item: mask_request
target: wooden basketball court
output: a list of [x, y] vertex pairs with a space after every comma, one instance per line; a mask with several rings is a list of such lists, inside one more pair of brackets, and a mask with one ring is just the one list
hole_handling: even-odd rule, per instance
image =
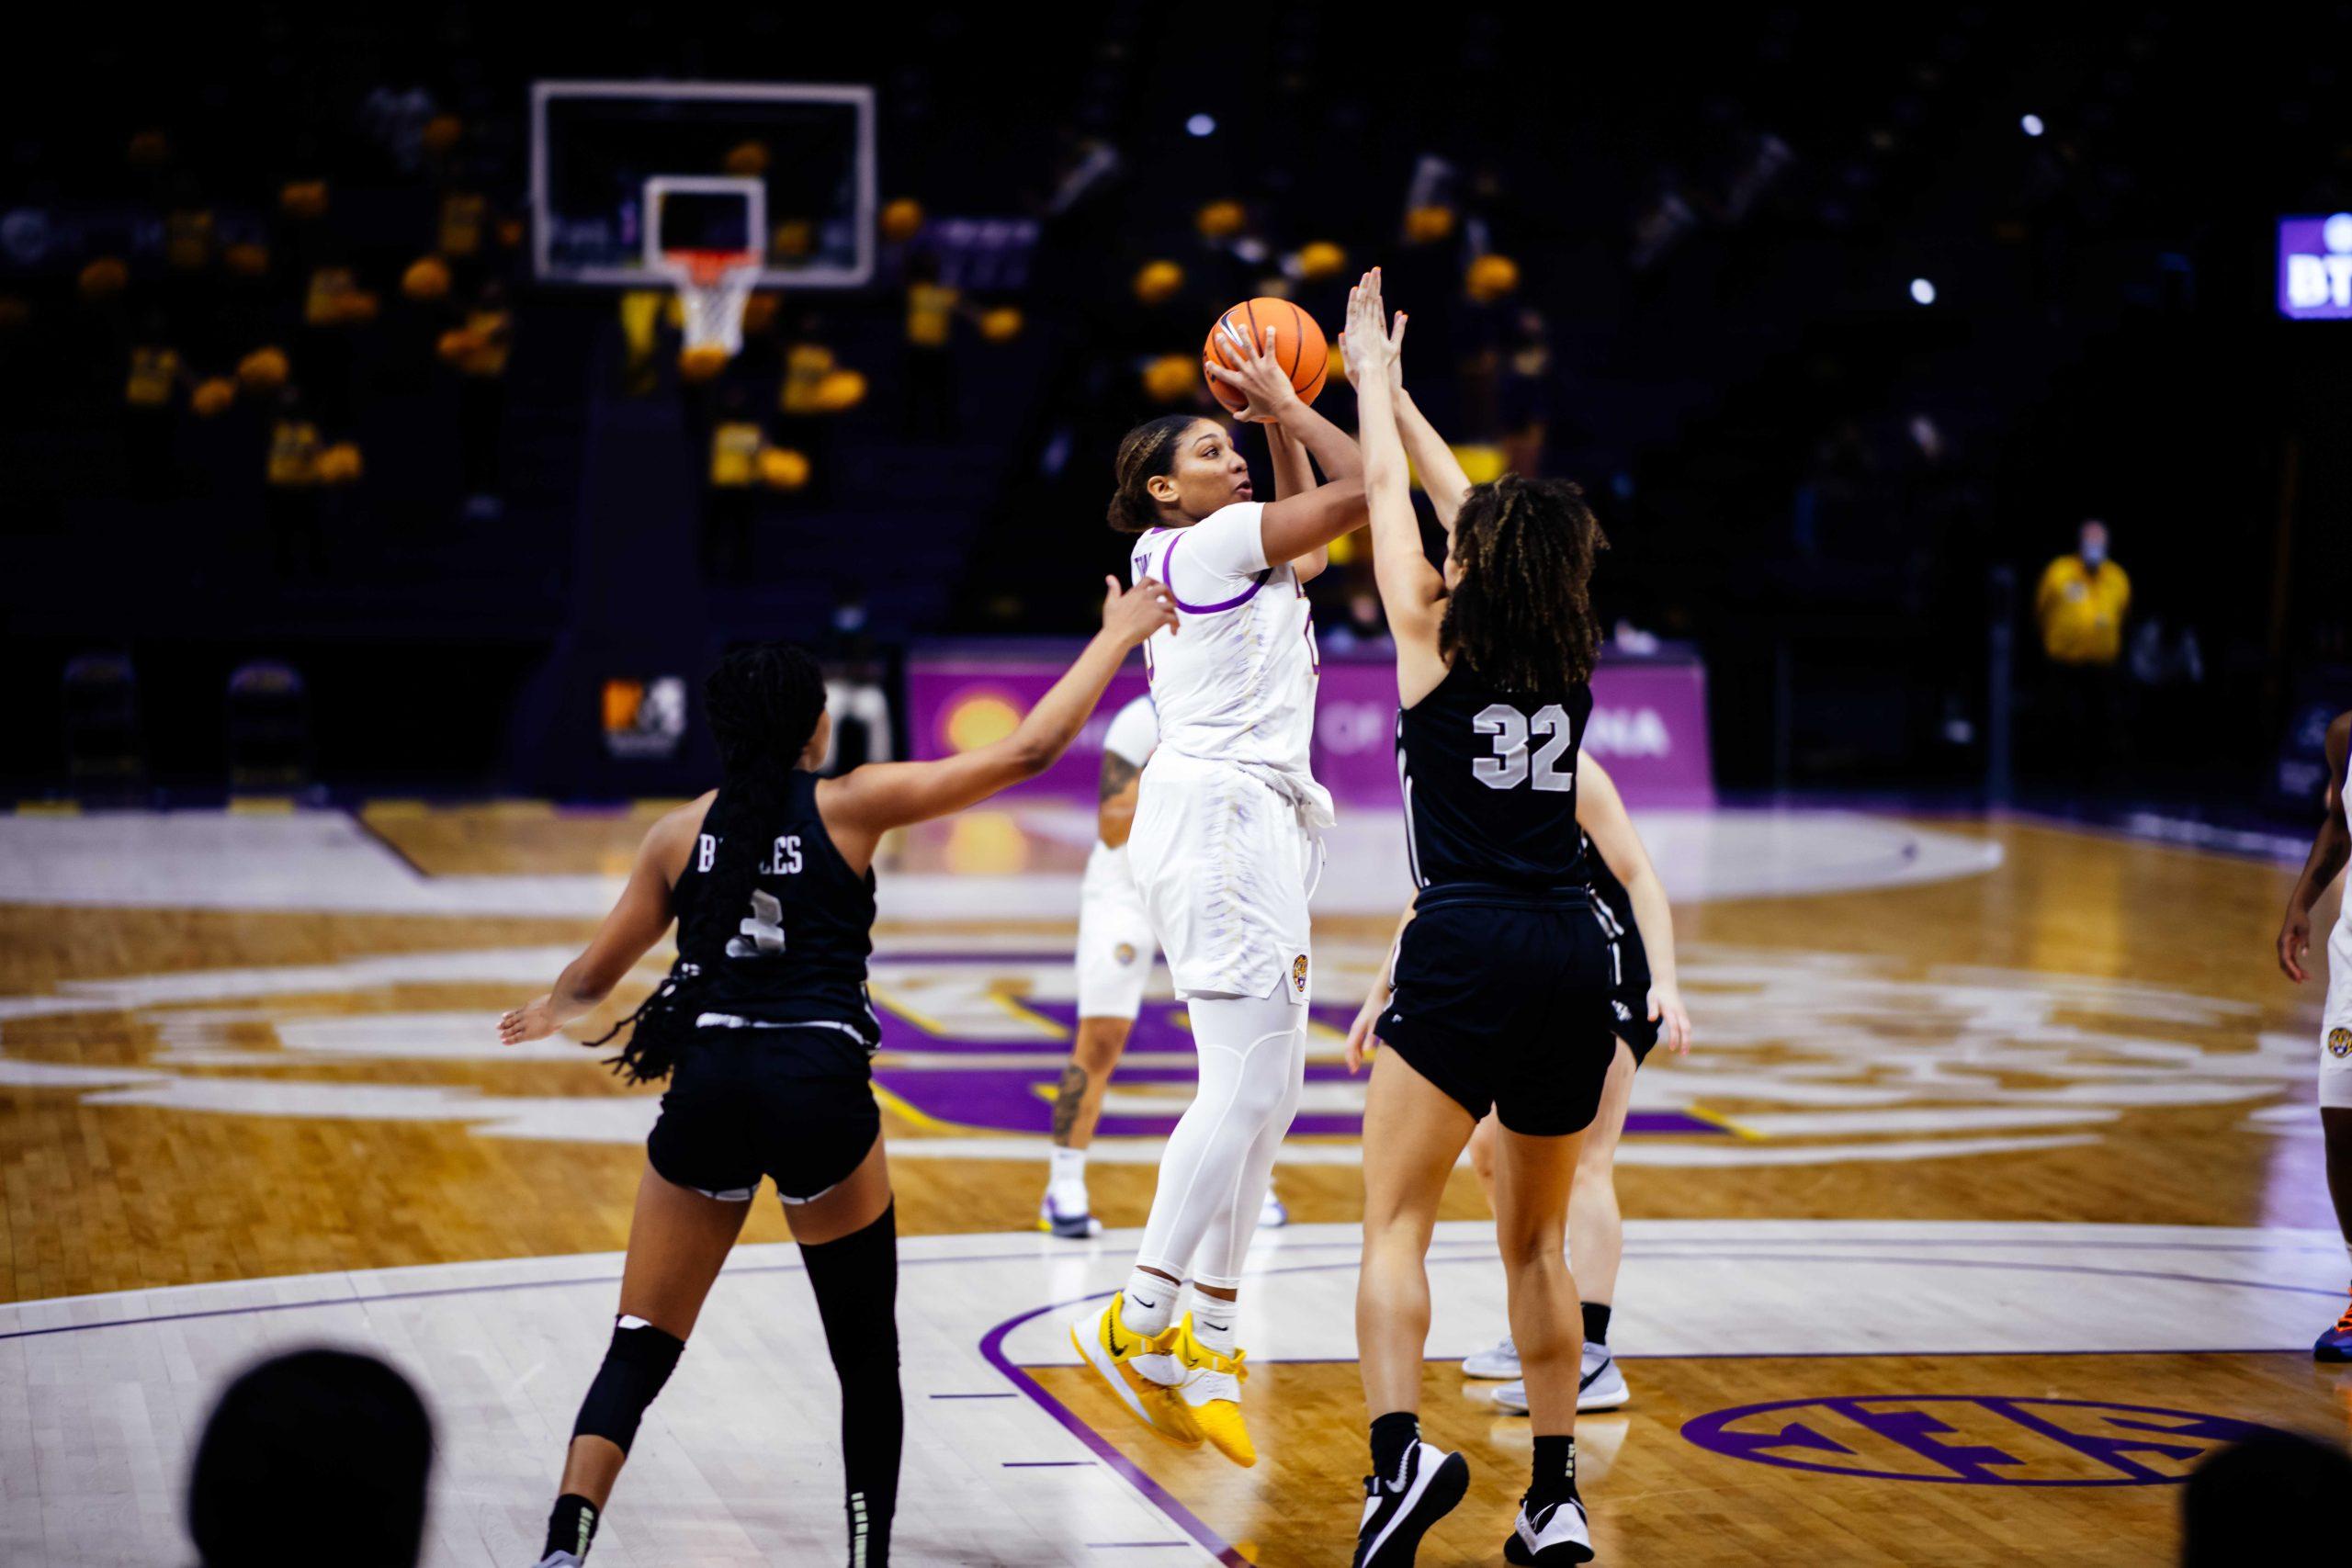
[[[2307, 1344], [2342, 1309], [2344, 1276], [2312, 1104], [2320, 987], [2288, 986], [2267, 954], [2290, 874], [2268, 863], [2028, 822], [1730, 812], [1643, 818], [1676, 899], [1696, 1049], [1644, 1069], [1619, 1178], [1629, 1236], [1613, 1335], [1634, 1399], [1578, 1427], [1600, 1561], [1713, 1564], [2164, 1561], [2172, 1547], [2179, 1474], [2249, 1422], [2342, 1433], [2352, 1417], [2352, 1373], [2312, 1365]], [[652, 1102], [564, 1041], [502, 1053], [491, 1021], [545, 985], [589, 930], [653, 811], [380, 805], [365, 811], [0, 818], [0, 1559], [70, 1565], [171, 1561], [186, 1455], [220, 1380], [267, 1348], [326, 1341], [376, 1348], [425, 1389], [443, 1437], [429, 1562], [477, 1565], [530, 1561], [572, 1412], [600, 1354]], [[1351, 1349], [1360, 1095], [1328, 1027], [1277, 1185], [1297, 1223], [1261, 1237], [1243, 1316], [1258, 1469], [1160, 1447], [1080, 1381], [1062, 1325], [1123, 1279], [1133, 1233], [1068, 1244], [1035, 1233], [1047, 1108], [1075, 999], [1067, 958], [1087, 819], [1043, 810], [978, 814], [899, 846], [888, 863], [874, 989], [890, 1016], [877, 1072], [906, 1245], [900, 1302], [910, 1434], [898, 1552], [905, 1562], [1344, 1562], [1351, 1542], [1365, 1426]], [[615, 1499], [599, 1564], [831, 1561], [839, 1511], [831, 1372], [777, 1207], [763, 1199]], [[1502, 1332], [1501, 1282], [1469, 1173], [1457, 1174], [1437, 1248], [1424, 1425], [1474, 1461], [1472, 1497], [1424, 1545], [1425, 1563], [1497, 1562], [1530, 1439], [1457, 1365]], [[1161, 973], [1113, 1099], [1089, 1179], [1107, 1224], [1141, 1224], [1160, 1134], [1188, 1097], [1190, 1050]], [[1404, 882], [1384, 824], [1340, 841], [1318, 911], [1317, 1019], [1342, 1027], [1376, 961]]]

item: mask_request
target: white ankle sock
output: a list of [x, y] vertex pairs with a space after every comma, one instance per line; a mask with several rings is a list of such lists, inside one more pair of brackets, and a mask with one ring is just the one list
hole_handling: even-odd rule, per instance
[[1165, 1331], [1174, 1318], [1176, 1307], [1184, 1287], [1137, 1267], [1132, 1271], [1122, 1299], [1121, 1324], [1131, 1333], [1148, 1337]]
[[1074, 1182], [1081, 1190], [1084, 1185], [1087, 1153], [1082, 1149], [1056, 1147], [1051, 1153], [1049, 1181], [1057, 1186]]
[[1204, 1347], [1222, 1355], [1232, 1356], [1236, 1348], [1236, 1328], [1238, 1322], [1238, 1303], [1213, 1297], [1195, 1292], [1192, 1313], [1196, 1340]]

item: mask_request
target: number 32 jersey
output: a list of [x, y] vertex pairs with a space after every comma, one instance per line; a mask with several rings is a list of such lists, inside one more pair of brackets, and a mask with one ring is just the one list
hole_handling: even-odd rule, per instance
[[1504, 694], [1481, 685], [1459, 660], [1434, 691], [1397, 715], [1396, 748], [1412, 876], [1419, 888], [1470, 882], [1537, 891], [1580, 887], [1586, 881], [1575, 790], [1577, 756], [1593, 705], [1590, 687], [1582, 682], [1551, 694]]

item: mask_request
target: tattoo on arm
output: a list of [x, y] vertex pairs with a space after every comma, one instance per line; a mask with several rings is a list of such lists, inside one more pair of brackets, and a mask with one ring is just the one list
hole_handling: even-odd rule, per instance
[[1067, 1066], [1058, 1086], [1052, 1114], [1051, 1135], [1053, 1143], [1058, 1146], [1067, 1146], [1080, 1110], [1091, 1079], [1085, 1068], [1074, 1062]]
[[1103, 756], [1100, 782], [1099, 801], [1107, 802], [1126, 789], [1139, 776], [1140, 767], [1115, 754], [1106, 751]]

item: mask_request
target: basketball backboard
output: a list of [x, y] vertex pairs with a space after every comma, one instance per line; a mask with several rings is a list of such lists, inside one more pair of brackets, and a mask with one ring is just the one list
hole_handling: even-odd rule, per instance
[[692, 190], [697, 182], [756, 179], [762, 187], [761, 286], [844, 288], [866, 283], [874, 268], [876, 202], [875, 93], [867, 86], [739, 83], [543, 81], [533, 84], [531, 186], [535, 273], [541, 281], [605, 287], [660, 287], [666, 281], [655, 265], [648, 186]]

